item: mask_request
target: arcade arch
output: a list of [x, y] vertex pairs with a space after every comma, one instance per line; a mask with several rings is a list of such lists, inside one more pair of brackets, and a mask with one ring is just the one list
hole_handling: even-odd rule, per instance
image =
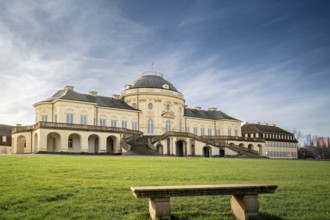
[[92, 136], [91, 134], [88, 138], [88, 152], [91, 153], [98, 153], [99, 151], [99, 136], [94, 134]]
[[52, 132], [47, 135], [47, 152], [60, 152], [60, 134], [59, 134], [55, 132]]
[[209, 146], [205, 146], [203, 149], [203, 156], [206, 157], [211, 157], [212, 155], [212, 150]]
[[107, 138], [106, 147], [106, 151], [108, 154], [112, 154], [116, 153], [116, 143], [117, 141], [115, 136], [108, 136]]
[[185, 155], [185, 151], [186, 143], [182, 140], [180, 140], [176, 142], [176, 155], [180, 157], [183, 157]]
[[26, 137], [24, 135], [20, 135], [17, 139], [17, 152], [18, 154], [22, 154], [25, 153], [26, 143]]
[[80, 152], [81, 150], [81, 138], [79, 134], [74, 133], [70, 135], [69, 134], [68, 141], [68, 151], [71, 152]]
[[158, 153], [162, 155], [163, 153], [163, 145], [160, 143], [159, 142], [156, 146], [157, 150]]

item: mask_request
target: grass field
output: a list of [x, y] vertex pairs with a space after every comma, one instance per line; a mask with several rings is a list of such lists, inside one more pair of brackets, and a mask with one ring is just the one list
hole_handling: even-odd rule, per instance
[[[134, 198], [129, 188], [133, 186], [160, 185], [216, 184], [235, 183], [260, 183], [277, 184], [279, 187], [274, 194], [260, 195], [260, 219], [330, 219], [330, 161], [275, 160], [259, 159], [197, 158], [156, 157], [88, 156], [25, 155], [27, 156], [0, 156], [0, 219], [147, 219], [148, 213], [148, 199], [138, 199]], [[230, 196], [207, 196], [205, 197], [180, 197], [171, 199], [172, 214], [179, 219], [234, 219], [231, 213], [230, 204]]]

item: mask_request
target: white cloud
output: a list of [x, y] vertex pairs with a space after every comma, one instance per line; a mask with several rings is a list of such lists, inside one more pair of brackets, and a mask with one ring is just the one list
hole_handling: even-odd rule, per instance
[[[198, 45], [196, 39], [205, 40], [204, 25], [218, 17], [225, 18], [231, 13], [232, 8], [221, 9], [208, 14], [195, 5], [177, 23], [178, 36], [174, 39], [180, 39], [180, 31], [187, 27], [195, 35], [190, 38], [184, 35], [184, 40], [158, 39], [162, 24], [155, 25], [157, 28], [129, 19], [114, 3], [107, 7], [100, 6], [100, 2], [60, 0], [56, 1], [0, 1], [0, 75], [1, 82], [0, 93], [4, 94], [0, 103], [0, 113], [1, 123], [13, 124], [17, 123], [32, 124], [34, 120], [33, 103], [47, 98], [67, 84], [73, 85], [78, 92], [98, 91], [100, 95], [108, 96], [121, 91], [124, 85], [135, 80], [141, 72], [151, 69], [151, 63], [155, 63], [154, 70], [164, 73], [164, 77], [171, 82], [183, 93], [189, 106], [216, 107], [232, 116], [245, 121], [275, 123], [286, 128], [295, 127], [306, 131], [320, 132], [321, 128], [329, 135], [329, 113], [322, 109], [329, 109], [326, 94], [320, 94], [320, 90], [308, 90], [309, 84], [299, 71], [305, 68], [295, 66], [297, 62], [318, 54], [318, 51], [293, 57], [283, 52], [283, 47], [291, 51], [299, 44], [290, 44], [277, 40], [265, 55], [266, 59], [256, 58], [257, 62], [250, 61], [249, 57], [241, 61], [232, 56], [227, 56], [243, 49], [250, 49], [259, 44], [252, 38], [241, 36], [246, 41], [226, 45], [215, 53], [208, 53]], [[264, 29], [284, 18], [278, 17], [266, 22], [258, 28]], [[315, 76], [326, 77], [329, 71], [315, 72]], [[199, 16], [191, 17], [197, 11]], [[221, 25], [229, 30], [226, 23]], [[246, 45], [247, 41], [256, 44]], [[289, 31], [291, 37], [296, 34]], [[203, 52], [204, 56], [199, 55]]]

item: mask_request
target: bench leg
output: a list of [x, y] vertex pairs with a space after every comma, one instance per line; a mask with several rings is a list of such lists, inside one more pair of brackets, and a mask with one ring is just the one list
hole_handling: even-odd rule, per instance
[[236, 218], [240, 220], [245, 220], [249, 218], [250, 217], [254, 217], [258, 216], [259, 205], [258, 196], [259, 195], [232, 195], [231, 202], [231, 208]]
[[149, 212], [152, 219], [157, 219], [155, 218], [164, 219], [171, 219], [171, 214], [170, 201], [170, 197], [166, 197], [164, 198], [149, 198]]

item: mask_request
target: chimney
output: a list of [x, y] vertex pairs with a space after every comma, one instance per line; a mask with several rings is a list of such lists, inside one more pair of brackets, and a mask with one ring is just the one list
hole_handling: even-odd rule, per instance
[[188, 107], [188, 105], [184, 105], [184, 109], [187, 109]]
[[268, 126], [268, 123], [267, 123], [264, 125]]
[[208, 111], [217, 111], [217, 108], [215, 107], [210, 107], [212, 108], [208, 108]]
[[66, 90], [70, 90], [73, 91], [74, 90], [74, 86], [67, 85], [63, 88]]
[[259, 125], [262, 123], [258, 122], [256, 123]]
[[16, 127], [22, 127], [22, 124], [16, 124]]
[[200, 111], [201, 111], [201, 107], [199, 106], [197, 106], [193, 109]]
[[130, 84], [126, 84], [125, 87], [125, 89], [130, 89], [132, 86]]
[[120, 99], [120, 95], [114, 94], [112, 96], [113, 99], [119, 100]]
[[93, 96], [97, 96], [97, 92], [95, 91], [91, 91], [90, 90], [89, 95]]
[[245, 124], [249, 124], [249, 122], [245, 122]]
[[276, 124], [273, 124], [274, 127], [276, 127]]

